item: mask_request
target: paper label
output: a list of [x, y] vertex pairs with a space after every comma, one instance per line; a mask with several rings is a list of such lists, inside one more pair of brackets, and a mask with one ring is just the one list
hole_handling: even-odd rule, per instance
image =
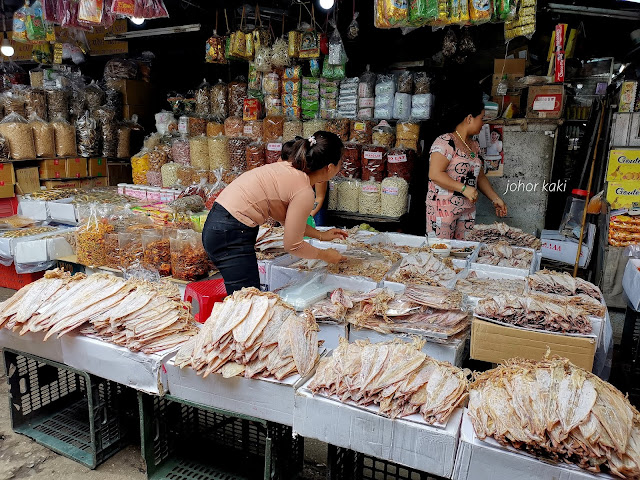
[[382, 193], [390, 195], [398, 195], [399, 191], [398, 187], [383, 187], [382, 189]]
[[243, 133], [246, 135], [252, 135], [253, 132], [251, 131], [253, 130], [251, 125], [245, 125], [243, 129]]
[[359, 101], [359, 106], [362, 108], [367, 108], [374, 107], [374, 98], [361, 98]]
[[281, 151], [282, 149], [282, 143], [268, 143], [267, 146], [267, 150], [270, 151]]
[[533, 103], [533, 110], [538, 111], [554, 111], [556, 108], [556, 103], [557, 99], [556, 96], [537, 96]]
[[365, 151], [364, 154], [364, 158], [370, 160], [382, 160], [383, 156], [383, 152], [373, 151]]
[[402, 163], [407, 161], [407, 157], [406, 154], [396, 154], [392, 155], [388, 155], [387, 159], [388, 163]]
[[359, 131], [365, 131], [366, 129], [366, 123], [364, 122], [355, 122], [354, 125], [354, 130]]
[[379, 192], [379, 187], [378, 185], [374, 185], [368, 184], [369, 185], [364, 185], [360, 188], [362, 188], [362, 192], [369, 193], [375, 193]]

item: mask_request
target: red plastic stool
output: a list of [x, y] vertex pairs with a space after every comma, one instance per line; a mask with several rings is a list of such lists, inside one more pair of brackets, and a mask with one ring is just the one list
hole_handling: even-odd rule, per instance
[[188, 284], [185, 290], [184, 301], [191, 303], [195, 297], [199, 306], [199, 312], [195, 316], [195, 320], [200, 323], [204, 323], [209, 317], [215, 303], [223, 301], [227, 294], [223, 279], [210, 280], [194, 282]]

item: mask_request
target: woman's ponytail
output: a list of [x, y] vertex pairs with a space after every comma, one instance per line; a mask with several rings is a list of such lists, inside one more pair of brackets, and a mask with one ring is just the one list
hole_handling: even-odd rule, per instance
[[307, 173], [319, 170], [331, 164], [338, 165], [341, 158], [343, 144], [339, 137], [334, 133], [323, 131], [318, 131], [308, 138], [298, 140], [294, 145], [290, 159], [293, 166], [297, 169]]

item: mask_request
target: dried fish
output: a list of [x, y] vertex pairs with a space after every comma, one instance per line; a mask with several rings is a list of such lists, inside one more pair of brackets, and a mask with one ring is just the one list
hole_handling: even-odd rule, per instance
[[504, 223], [497, 222], [491, 225], [476, 224], [471, 231], [466, 232], [465, 236], [466, 240], [476, 241], [486, 243], [497, 243], [503, 241], [510, 245], [531, 248], [538, 251], [541, 247], [541, 241], [533, 235], [528, 234], [517, 228], [511, 227]]
[[409, 284], [440, 286], [452, 280], [456, 275], [456, 271], [438, 258], [429, 252], [422, 252], [420, 253], [406, 256], [402, 260], [399, 267], [389, 279], [392, 281]]
[[592, 472], [605, 472], [624, 478], [640, 478], [640, 415], [621, 392], [589, 372], [577, 367], [564, 358], [554, 357], [540, 361], [513, 359], [498, 367], [478, 375], [470, 387], [469, 414], [477, 436], [481, 439], [492, 437], [505, 446], [511, 446], [554, 461], [572, 463]]
[[244, 374], [246, 378], [259, 377], [273, 377], [280, 380], [297, 373], [303, 376], [310, 373], [318, 358], [317, 324], [312, 314], [308, 310], [301, 316], [296, 315], [294, 309], [282, 301], [278, 295], [270, 292], [261, 292], [254, 288], [245, 288], [235, 292], [221, 303], [216, 304], [209, 318], [193, 341], [184, 344], [176, 356], [174, 362], [180, 369], [189, 366], [205, 377], [212, 373], [220, 373], [226, 377]]
[[568, 274], [563, 272], [550, 271], [545, 269], [528, 276], [527, 281], [530, 290], [544, 293], [548, 293], [562, 295], [578, 295], [582, 294], [587, 295], [599, 301], [602, 297], [602, 293], [598, 287], [591, 283], [578, 277], [575, 278]]
[[438, 423], [445, 424], [455, 408], [461, 405], [467, 397], [467, 382], [465, 374], [462, 370], [444, 362], [440, 362], [429, 357], [420, 351], [421, 342], [407, 343], [398, 340], [391, 342], [375, 343], [359, 340], [353, 343], [341, 338], [338, 348], [333, 351], [331, 357], [323, 358], [308, 388], [314, 393], [326, 396], [337, 396], [341, 402], [354, 402], [359, 405], [365, 406], [374, 404], [379, 406], [378, 414], [392, 418], [404, 417], [418, 412], [428, 424]]
[[513, 295], [523, 295], [525, 287], [525, 280], [518, 278], [509, 279], [497, 278], [478, 278], [473, 270], [465, 279], [459, 279], [456, 283], [455, 289], [464, 295], [481, 298], [491, 298], [498, 295], [508, 294]]
[[533, 252], [522, 248], [512, 247], [505, 241], [501, 241], [495, 244], [483, 245], [480, 250], [477, 263], [498, 266], [508, 267], [513, 268], [530, 269], [533, 261]]

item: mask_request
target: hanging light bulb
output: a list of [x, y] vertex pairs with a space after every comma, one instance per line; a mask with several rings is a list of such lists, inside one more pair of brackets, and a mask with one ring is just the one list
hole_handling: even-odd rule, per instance
[[144, 23], [145, 19], [141, 17], [130, 17], [131, 22], [135, 24], [136, 25], [141, 25]]
[[9, 40], [7, 38], [3, 38], [2, 43], [0, 47], [0, 53], [6, 57], [10, 57], [14, 55], [15, 51]]
[[327, 10], [331, 9], [334, 5], [335, 4], [335, 0], [320, 0], [319, 3], [321, 8]]

